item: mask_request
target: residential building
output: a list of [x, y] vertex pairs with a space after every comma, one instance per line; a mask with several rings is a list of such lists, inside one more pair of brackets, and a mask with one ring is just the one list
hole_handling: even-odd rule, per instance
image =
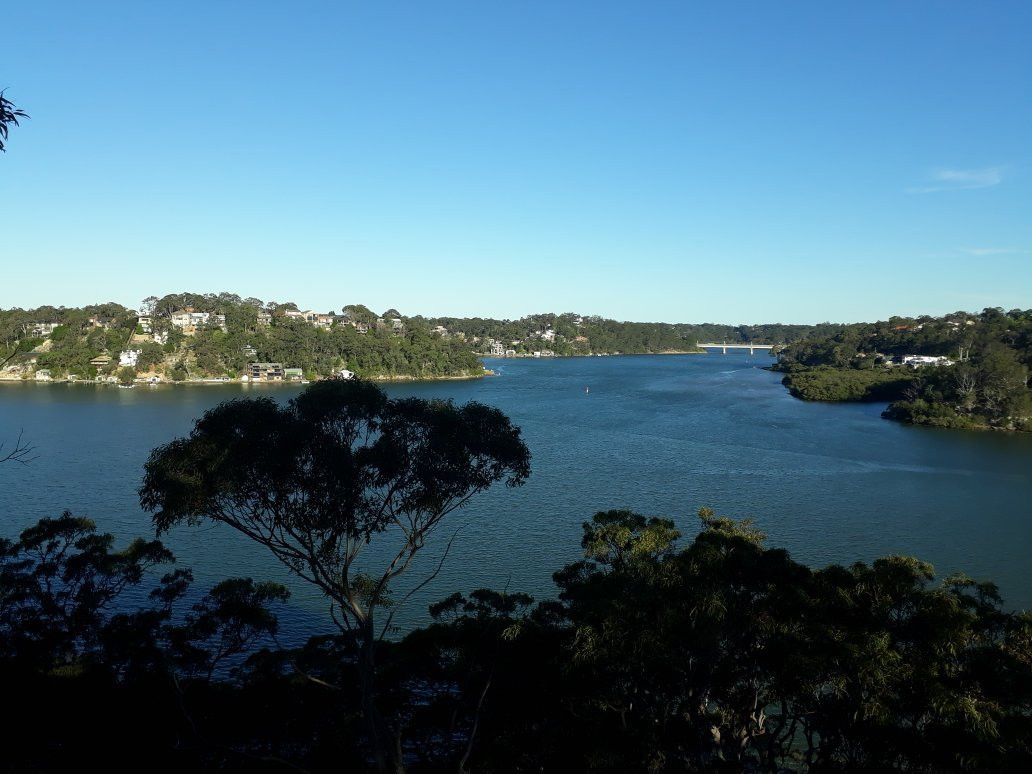
[[911, 368], [916, 368], [924, 366], [949, 366], [953, 365], [953, 361], [946, 357], [942, 356], [904, 355], [902, 358], [902, 364]]
[[183, 309], [173, 312], [171, 316], [171, 324], [181, 328], [194, 327], [207, 323], [210, 316], [209, 312], [200, 312], [194, 311], [193, 307], [187, 307]]
[[340, 316], [332, 314], [317, 314], [313, 313], [308, 321], [317, 327], [328, 329], [336, 322], [340, 319]]
[[120, 353], [119, 358], [119, 366], [124, 367], [136, 367], [141, 350], [125, 350]]
[[282, 363], [260, 362], [253, 362], [248, 364], [247, 371], [247, 375], [250, 381], [283, 381], [284, 377], [284, 368]]
[[35, 322], [29, 323], [24, 326], [25, 332], [30, 336], [34, 338], [44, 338], [52, 334], [55, 329], [62, 324], [56, 321], [46, 321], [44, 322]]

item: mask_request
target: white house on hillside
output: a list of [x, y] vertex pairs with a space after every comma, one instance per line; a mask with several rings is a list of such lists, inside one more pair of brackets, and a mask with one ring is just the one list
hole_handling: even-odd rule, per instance
[[902, 364], [914, 368], [931, 365], [934, 366], [948, 366], [953, 365], [953, 361], [946, 357], [942, 356], [904, 355], [902, 358]]
[[196, 312], [191, 306], [184, 309], [172, 312], [171, 319], [172, 325], [182, 328], [190, 326], [198, 326], [206, 323], [211, 315], [207, 312]]

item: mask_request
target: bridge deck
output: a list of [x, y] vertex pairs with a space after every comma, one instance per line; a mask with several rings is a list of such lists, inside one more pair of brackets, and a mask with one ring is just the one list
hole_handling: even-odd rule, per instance
[[775, 345], [769, 344], [739, 343], [698, 343], [697, 346], [701, 348], [720, 348], [725, 355], [728, 349], [748, 349], [751, 355], [755, 350], [760, 349], [770, 350]]

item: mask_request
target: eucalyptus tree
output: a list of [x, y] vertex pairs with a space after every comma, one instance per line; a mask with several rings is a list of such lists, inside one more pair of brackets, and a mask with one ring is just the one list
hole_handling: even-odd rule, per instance
[[[388, 630], [393, 612], [379, 625], [376, 612], [388, 605], [392, 582], [406, 571], [445, 518], [496, 481], [518, 487], [529, 474], [529, 453], [517, 429], [501, 411], [473, 402], [457, 408], [452, 402], [389, 398], [378, 388], [362, 381], [319, 382], [283, 406], [267, 398], [223, 402], [198, 420], [191, 434], [152, 451], [139, 496], [160, 535], [178, 524], [224, 523], [267, 548], [290, 571], [320, 589], [330, 603], [330, 613], [343, 634], [355, 643], [352, 655], [360, 683], [364, 721], [371, 752], [380, 771], [403, 771], [400, 732], [380, 713], [376, 692], [376, 646]], [[387, 557], [378, 567], [363, 559], [364, 548], [375, 540], [387, 547]], [[429, 583], [434, 571], [415, 588]]]

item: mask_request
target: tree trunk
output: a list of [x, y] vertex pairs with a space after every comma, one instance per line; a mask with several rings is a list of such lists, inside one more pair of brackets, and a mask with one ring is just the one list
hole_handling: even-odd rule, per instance
[[362, 631], [361, 653], [358, 664], [361, 688], [363, 717], [367, 738], [377, 770], [381, 774], [404, 774], [405, 769], [401, 751], [400, 735], [393, 731], [380, 712], [376, 704], [375, 667], [375, 653], [376, 639], [370, 615], [363, 624]]

